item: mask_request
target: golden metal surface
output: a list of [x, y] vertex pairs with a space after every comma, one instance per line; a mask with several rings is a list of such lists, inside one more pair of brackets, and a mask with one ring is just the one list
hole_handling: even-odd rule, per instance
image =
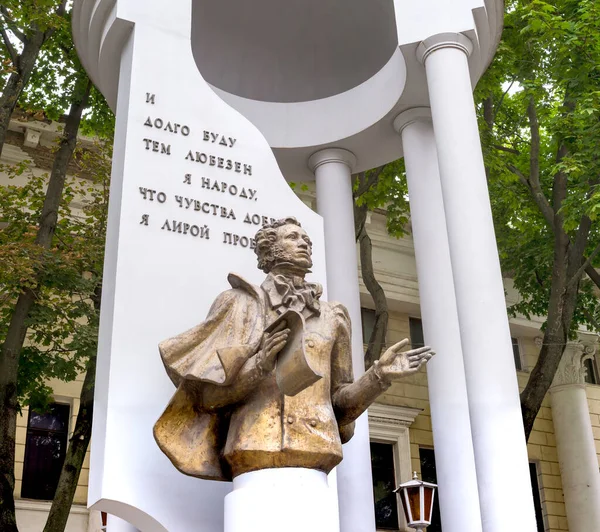
[[[310, 239], [297, 222], [290, 217], [264, 227], [256, 234], [258, 265], [268, 276], [258, 288], [233, 273], [228, 278], [232, 288], [218, 296], [205, 321], [192, 329], [161, 343], [159, 349], [167, 372], [177, 387], [175, 395], [154, 427], [154, 436], [161, 449], [181, 472], [197, 477], [216, 480], [228, 480], [242, 473], [266, 468], [301, 467], [328, 472], [342, 460], [342, 444], [352, 438], [355, 420], [393, 380], [416, 372], [434, 354], [429, 347], [401, 352], [408, 339], [393, 346], [357, 381], [353, 381], [350, 319], [343, 304], [320, 301], [322, 287], [303, 280], [312, 265]], [[276, 362], [280, 355], [282, 359], [279, 369]]]

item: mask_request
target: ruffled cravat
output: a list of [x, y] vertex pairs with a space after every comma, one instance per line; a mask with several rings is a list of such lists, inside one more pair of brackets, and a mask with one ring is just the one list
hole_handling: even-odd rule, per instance
[[[283, 275], [273, 275], [272, 278], [274, 286], [281, 300], [281, 305], [287, 309], [291, 309], [301, 313], [305, 308], [316, 315], [320, 315], [320, 304], [319, 299], [322, 294], [322, 286], [317, 283], [308, 283], [301, 277], [287, 277]], [[280, 305], [275, 305], [276, 308]]]

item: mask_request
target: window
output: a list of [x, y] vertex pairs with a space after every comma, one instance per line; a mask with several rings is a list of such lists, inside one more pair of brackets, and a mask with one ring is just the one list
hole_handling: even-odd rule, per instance
[[375, 327], [376, 315], [375, 311], [370, 309], [365, 308], [361, 308], [361, 317], [362, 327], [363, 343], [368, 344], [371, 335]]
[[394, 453], [393, 444], [370, 442], [371, 454], [372, 475], [375, 507], [376, 528], [379, 530], [390, 530], [399, 531], [397, 497], [393, 490], [397, 487], [396, 483], [394, 463]]
[[30, 410], [27, 431], [21, 496], [25, 498], [47, 500], [52, 500], [57, 486], [66, 451], [70, 410], [69, 405], [59, 404], [53, 404], [46, 413], [40, 413]]
[[[396, 495], [391, 499], [385, 499], [399, 484], [409, 481], [412, 477], [409, 428], [421, 410], [416, 408], [383, 405], [375, 403], [368, 408], [369, 432], [372, 442], [371, 446], [374, 496], [378, 530], [406, 530], [404, 514], [398, 510], [398, 499]], [[397, 521], [392, 522], [390, 512], [394, 512]], [[389, 503], [393, 501], [395, 509], [391, 509]]]
[[[434, 449], [420, 448], [419, 453], [421, 469], [421, 477], [423, 481], [437, 484], [437, 479]], [[439, 503], [437, 492], [434, 497], [434, 501], [431, 526], [427, 527], [427, 532], [441, 532], [442, 530]]]
[[412, 348], [422, 347], [425, 345], [423, 332], [422, 325], [422, 320], [418, 318], [409, 317], [409, 330]]
[[521, 353], [519, 340], [515, 337], [511, 337], [515, 366], [518, 371], [523, 371], [523, 367]]
[[537, 528], [537, 532], [544, 532], [545, 530], [543, 519], [542, 507], [538, 479], [537, 464], [533, 462], [530, 462], [529, 465], [532, 488], [534, 501], [534, 505], [536, 517]]
[[594, 385], [600, 384], [600, 377], [598, 371], [598, 367], [597, 362], [594, 355], [592, 357], [584, 360], [584, 366], [586, 370], [585, 378], [585, 382], [589, 384], [596, 384]]

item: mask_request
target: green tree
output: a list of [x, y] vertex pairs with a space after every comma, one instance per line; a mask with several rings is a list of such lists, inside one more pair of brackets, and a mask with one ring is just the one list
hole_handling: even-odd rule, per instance
[[[105, 150], [77, 153], [77, 135], [81, 131], [109, 136], [112, 128], [112, 116], [101, 96], [93, 87], [75, 54], [68, 23], [70, 12], [63, 12], [64, 24], [56, 27], [47, 40], [44, 50], [38, 54], [36, 67], [28, 73], [29, 84], [21, 93], [20, 104], [33, 112], [42, 110], [49, 118], [58, 119], [67, 111], [61, 137], [55, 151], [52, 169], [49, 176], [39, 176], [27, 170], [26, 165], [4, 168], [11, 175], [28, 175], [25, 186], [10, 186], [0, 188], [2, 211], [0, 215], [6, 226], [0, 234], [0, 283], [2, 294], [0, 301], [0, 486], [0, 530], [16, 531], [13, 491], [16, 419], [22, 404], [43, 408], [51, 393], [45, 382], [51, 377], [69, 381], [88, 368], [81, 399], [82, 404], [46, 528], [53, 531], [64, 530], [91, 432], [93, 382], [104, 235], [108, 164]], [[73, 161], [83, 169], [88, 165], [87, 186], [77, 185], [67, 179], [67, 171]], [[73, 214], [74, 203], [91, 201], [83, 210], [83, 218]], [[37, 11], [27, 11], [25, 2], [21, 16], [34, 16]], [[31, 26], [38, 24], [33, 18]]]
[[86, 302], [85, 324], [78, 323], [66, 346], [72, 359], [84, 359], [85, 377], [80, 395], [80, 406], [72, 437], [71, 437], [44, 532], [61, 532], [65, 529], [80, 474], [91, 437], [93, 414], [93, 407], [99, 316], [102, 288], [102, 274], [105, 238], [108, 212], [109, 184], [111, 165], [111, 145], [107, 142], [103, 142], [93, 151], [82, 152], [79, 161], [82, 171], [87, 177], [83, 185], [79, 183], [79, 196], [86, 198], [82, 211], [83, 216], [69, 215], [71, 240], [69, 244], [69, 253], [75, 253], [81, 260], [78, 273], [83, 274], [86, 283], [79, 299]]
[[528, 436], [560, 362], [566, 343], [580, 326], [600, 332], [597, 290], [600, 278], [594, 267], [599, 266], [600, 236], [596, 222], [600, 206], [600, 162], [597, 152], [600, 127], [600, 4], [594, 0], [559, 0], [551, 3], [538, 0], [512, 0], [507, 3], [504, 34], [496, 59], [478, 86], [480, 122], [491, 197], [503, 270], [512, 277], [522, 299], [508, 310], [513, 314], [545, 316], [543, 343], [538, 360], [521, 395], [524, 424]]
[[22, 93], [27, 85], [34, 70], [40, 51], [57, 30], [68, 26], [68, 21], [65, 16], [67, 0], [3, 0], [0, 4], [0, 57], [2, 61], [2, 69], [0, 73], [6, 79], [0, 97], [0, 155], [2, 151], [11, 117]]
[[[66, 359], [61, 352], [61, 344], [69, 335], [62, 325], [62, 320], [55, 322], [55, 312], [59, 309], [63, 318], [71, 322], [79, 317], [85, 303], [81, 305], [78, 313], [71, 307], [63, 314], [63, 306], [55, 307], [56, 296], [51, 287], [64, 288], [66, 270], [59, 268], [63, 261], [53, 244], [60, 239], [59, 213], [64, 192], [67, 168], [75, 148], [77, 131], [90, 89], [90, 83], [85, 79], [77, 91], [54, 162], [47, 189], [43, 196], [25, 197], [25, 204], [18, 205], [21, 215], [16, 212], [10, 213], [9, 198], [3, 198], [3, 219], [8, 224], [3, 236], [13, 237], [1, 255], [3, 261], [15, 260], [1, 269], [15, 273], [18, 278], [15, 284], [3, 283], [3, 298], [0, 358], [0, 473], [0, 528], [8, 531], [17, 530], [14, 518], [14, 462], [16, 421], [20, 406], [18, 398], [20, 390], [26, 397], [40, 391], [38, 379], [44, 373], [33, 370], [47, 369], [51, 351], [57, 353], [53, 361], [55, 366], [60, 367]], [[28, 208], [37, 214], [38, 222], [29, 226], [29, 233], [24, 232], [24, 226], [18, 227], [14, 221], [29, 215]], [[18, 192], [22, 194], [29, 192], [37, 180], [31, 176], [28, 184]], [[18, 388], [19, 373], [30, 378], [21, 379], [22, 387]], [[30, 334], [28, 346], [24, 348], [28, 330]], [[44, 346], [50, 348], [50, 352], [43, 351]], [[24, 259], [18, 262], [17, 257]]]

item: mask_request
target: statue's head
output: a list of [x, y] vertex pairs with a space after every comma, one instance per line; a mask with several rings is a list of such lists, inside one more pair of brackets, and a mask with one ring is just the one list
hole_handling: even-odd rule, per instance
[[257, 233], [255, 237], [256, 243], [255, 251], [258, 259], [258, 268], [267, 273], [271, 272], [275, 267], [287, 268], [298, 273], [307, 273], [312, 266], [312, 242], [298, 221], [292, 217], [288, 217], [263, 226]]

